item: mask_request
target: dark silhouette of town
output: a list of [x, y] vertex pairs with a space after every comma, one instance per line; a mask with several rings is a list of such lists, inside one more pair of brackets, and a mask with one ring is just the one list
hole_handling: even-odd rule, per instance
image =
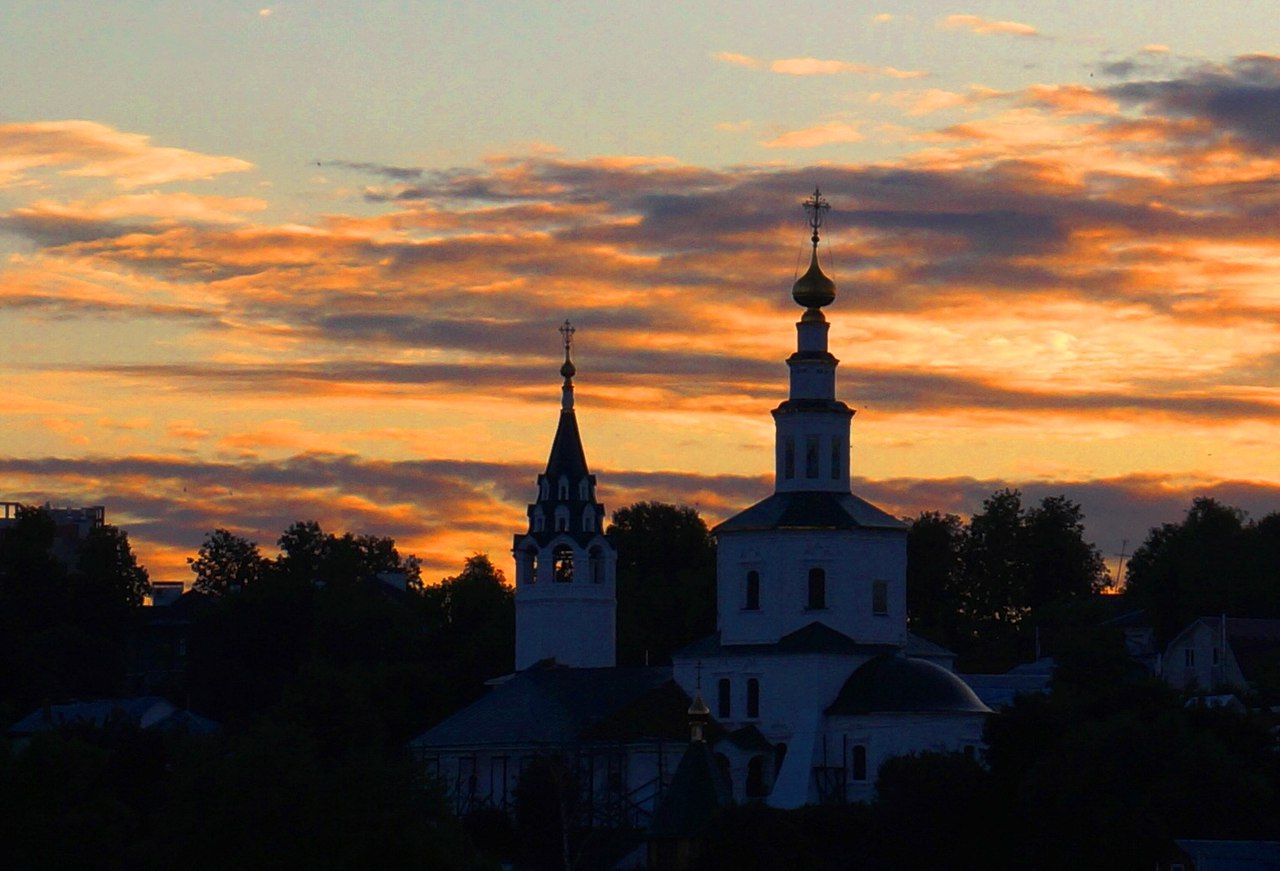
[[[573, 414], [572, 326], [565, 322], [560, 421], [524, 532], [515, 531], [515, 578], [481, 553], [460, 559], [458, 574], [430, 583], [391, 538], [299, 520], [280, 533], [273, 553], [225, 528], [210, 531], [190, 560], [191, 584], [153, 583], [104, 509], [0, 504], [0, 800], [6, 825], [0, 868], [569, 868], [832, 869], [1277, 867], [1280, 833], [1280, 511], [1256, 519], [1210, 498], [1195, 498], [1182, 520], [1153, 529], [1112, 578], [1075, 502], [1063, 495], [1028, 503], [1017, 489], [994, 491], [970, 519], [931, 511], [894, 519], [848, 492], [848, 407], [837, 400], [822, 308], [835, 294], [816, 257], [823, 199], [814, 192], [813, 263], [792, 294], [802, 308], [790, 398], [778, 407], [777, 492], [711, 530], [692, 507], [644, 501], [614, 510], [606, 523]], [[848, 665], [808, 731], [780, 740], [765, 716], [775, 665], [793, 690], [816, 676], [787, 662]], [[834, 604], [854, 553], [890, 554], [852, 617]], [[763, 542], [799, 542], [816, 569], [769, 578]], [[732, 580], [717, 561], [731, 545], [745, 570]], [[785, 626], [766, 641], [751, 640], [768, 619]], [[771, 613], [780, 591], [797, 607]]]

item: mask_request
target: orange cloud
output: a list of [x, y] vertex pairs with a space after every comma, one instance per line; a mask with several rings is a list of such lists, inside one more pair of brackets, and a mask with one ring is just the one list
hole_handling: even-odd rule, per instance
[[890, 67], [879, 67], [861, 63], [833, 60], [825, 60], [813, 58], [791, 58], [772, 61], [769, 68], [772, 72], [795, 76], [806, 76], [851, 74], [865, 76], [886, 76], [905, 79], [920, 78], [929, 74], [924, 71], [905, 71]]
[[1033, 26], [1017, 22], [992, 20], [969, 14], [955, 14], [947, 17], [940, 22], [939, 26], [948, 29], [964, 29], [982, 35], [1008, 35], [1022, 37], [1038, 37], [1042, 34]]
[[843, 122], [833, 122], [787, 132], [760, 144], [770, 148], [811, 148], [833, 144], [859, 142], [863, 140], [864, 136], [855, 125]]
[[749, 56], [726, 51], [720, 51], [712, 54], [713, 59], [728, 64], [753, 69], [761, 68], [764, 64], [759, 60]]
[[122, 132], [92, 121], [70, 120], [66, 121], [0, 124], [0, 185], [17, 183], [33, 170], [56, 169], [65, 175], [110, 178], [117, 186], [126, 188], [210, 178], [229, 172], [242, 172], [252, 168], [252, 164], [237, 158], [210, 156], [178, 148], [153, 145], [147, 136]]

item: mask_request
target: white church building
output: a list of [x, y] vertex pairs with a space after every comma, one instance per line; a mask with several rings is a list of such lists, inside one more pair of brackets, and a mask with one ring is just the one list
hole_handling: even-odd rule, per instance
[[614, 668], [616, 555], [585, 457], [573, 407], [572, 329], [566, 322], [561, 414], [546, 472], [538, 477], [538, 500], [529, 507], [529, 530], [515, 537], [516, 670], [479, 701], [414, 740], [415, 753], [447, 783], [459, 810], [481, 805], [508, 807], [519, 771], [540, 753], [556, 753], [574, 760], [588, 794], [586, 824], [645, 825], [688, 740], [685, 711], [694, 696], [703, 696], [714, 718], [707, 739], [738, 800], [761, 800], [778, 807], [872, 799], [879, 765], [891, 757], [924, 751], [976, 752], [989, 710], [952, 670], [953, 653], [908, 632], [906, 609], [906, 524], [850, 492], [850, 407], [836, 397], [836, 359], [828, 349], [829, 324], [822, 310], [835, 300], [835, 285], [818, 264], [819, 231], [828, 205], [817, 190], [805, 204], [812, 230], [812, 262], [791, 292], [801, 309], [795, 352], [788, 358], [789, 396], [772, 412], [776, 427], [774, 493], [713, 528], [717, 543], [717, 632], [675, 653], [671, 667]]

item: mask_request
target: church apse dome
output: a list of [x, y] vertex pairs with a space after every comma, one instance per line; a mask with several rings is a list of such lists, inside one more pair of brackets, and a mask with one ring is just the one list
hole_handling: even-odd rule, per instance
[[874, 657], [856, 669], [846, 681], [836, 699], [825, 712], [829, 715], [862, 715], [876, 713], [991, 713], [964, 681], [946, 669], [929, 661], [892, 654]]

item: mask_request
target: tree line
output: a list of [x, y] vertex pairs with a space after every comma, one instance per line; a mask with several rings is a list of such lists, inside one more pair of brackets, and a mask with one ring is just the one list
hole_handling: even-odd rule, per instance
[[[275, 557], [225, 529], [211, 531], [190, 563], [198, 592], [189, 642], [187, 683], [177, 701], [224, 724], [218, 737], [158, 736], [117, 723], [103, 729], [71, 728], [38, 736], [23, 753], [0, 752], [0, 807], [15, 834], [0, 846], [0, 864], [10, 867], [226, 866], [281, 861], [281, 844], [296, 843], [315, 867], [399, 864], [402, 857], [433, 867], [484, 867], [493, 821], [453, 820], [406, 753], [406, 740], [478, 697], [485, 681], [513, 668], [514, 602], [503, 572], [479, 553], [437, 584], [422, 584], [420, 565], [386, 537], [330, 533], [308, 520], [283, 531]], [[1276, 836], [1261, 815], [1277, 816], [1274, 738], [1254, 720], [1186, 709], [1174, 694], [1131, 671], [1117, 634], [1097, 628], [1115, 597], [1098, 595], [1108, 581], [1097, 548], [1085, 540], [1080, 506], [1061, 496], [1026, 505], [1017, 490], [1001, 490], [968, 520], [928, 511], [909, 521], [908, 605], [912, 631], [958, 650], [962, 664], [999, 668], [1031, 658], [1038, 633], [1060, 664], [1051, 696], [1024, 700], [990, 721], [987, 764], [927, 756], [893, 763], [873, 806], [774, 818], [758, 807], [731, 808], [718, 823], [719, 852], [733, 868], [770, 867], [760, 834], [781, 825], [772, 843], [839, 844], [844, 830], [858, 834], [866, 867], [938, 867], [943, 849], [980, 858], [994, 840], [1014, 864], [1056, 867], [1054, 856], [1086, 856], [1099, 867], [1150, 855], [1156, 835]], [[8, 723], [46, 700], [116, 695], [125, 688], [126, 659], [149, 583], [123, 532], [111, 526], [92, 531], [68, 563], [53, 557], [53, 522], [40, 509], [24, 509], [0, 539], [0, 711]], [[1280, 514], [1252, 521], [1237, 509], [1199, 498], [1182, 521], [1155, 528], [1129, 562], [1123, 602], [1146, 610], [1165, 639], [1195, 617], [1217, 613], [1279, 616]], [[640, 502], [614, 512], [611, 529], [618, 548], [618, 663], [664, 663], [673, 651], [715, 629], [715, 551], [712, 536], [694, 508]], [[1110, 855], [1076, 837], [1079, 827], [1109, 831]], [[1201, 792], [1188, 793], [1187, 782], [1213, 797], [1205, 825], [1192, 825]], [[928, 831], [955, 835], [938, 843], [906, 835], [920, 820]], [[403, 590], [382, 582], [388, 574], [404, 575]], [[978, 845], [964, 838], [991, 831]]]

